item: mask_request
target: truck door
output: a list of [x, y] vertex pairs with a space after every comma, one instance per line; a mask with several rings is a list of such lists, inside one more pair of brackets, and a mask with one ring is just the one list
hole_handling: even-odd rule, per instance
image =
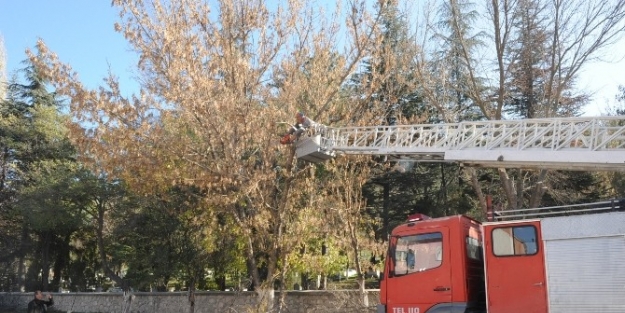
[[424, 313], [436, 304], [450, 303], [452, 298], [451, 281], [451, 270], [449, 230], [445, 227], [438, 227], [434, 229], [422, 229], [405, 236], [395, 236], [392, 240], [391, 259], [388, 278], [385, 283], [387, 292], [387, 312], [399, 313]]
[[484, 225], [484, 233], [486, 264], [487, 304], [489, 313], [547, 313], [547, 298], [543, 248], [539, 221], [526, 221], [518, 222], [493, 223]]

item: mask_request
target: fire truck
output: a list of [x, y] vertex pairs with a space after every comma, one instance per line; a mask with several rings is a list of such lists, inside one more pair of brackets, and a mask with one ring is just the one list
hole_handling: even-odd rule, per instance
[[[488, 222], [480, 222], [463, 215], [435, 218], [413, 213], [405, 223], [393, 229], [389, 241], [388, 255], [380, 285], [380, 302], [377, 313], [438, 313], [487, 312], [494, 313], [625, 312], [625, 201], [614, 200], [582, 205], [496, 211], [490, 206]], [[531, 119], [512, 121], [465, 122], [454, 124], [442, 124], [332, 128], [312, 122], [306, 134], [293, 141], [298, 159], [319, 163], [341, 154], [359, 154], [382, 155], [398, 162], [452, 162], [479, 167], [625, 171], [625, 121], [625, 117]]]

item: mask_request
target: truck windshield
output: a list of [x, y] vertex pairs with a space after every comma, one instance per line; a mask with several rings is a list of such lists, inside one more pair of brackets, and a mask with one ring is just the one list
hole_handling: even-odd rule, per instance
[[439, 231], [434, 233], [418, 234], [414, 235], [398, 237], [394, 248], [393, 263], [394, 265], [393, 276], [400, 276], [416, 272], [420, 272], [441, 266], [442, 260], [442, 235]]

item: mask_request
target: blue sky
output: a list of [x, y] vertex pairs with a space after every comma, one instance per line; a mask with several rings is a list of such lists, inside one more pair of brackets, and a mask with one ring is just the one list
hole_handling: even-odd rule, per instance
[[[79, 75], [82, 82], [89, 88], [95, 88], [101, 84], [110, 67], [114, 74], [120, 78], [122, 91], [127, 94], [136, 90], [137, 86], [133, 79], [133, 69], [136, 62], [136, 54], [132, 51], [122, 35], [114, 31], [114, 23], [119, 20], [116, 8], [111, 7], [109, 0], [0, 0], [0, 34], [4, 39], [4, 44], [7, 56], [8, 76], [15, 70], [24, 67], [21, 63], [26, 57], [24, 52], [26, 48], [33, 48], [38, 38], [42, 38], [52, 51], [56, 52], [62, 61], [70, 64]], [[614, 98], [618, 91], [618, 85], [625, 83], [625, 40], [623, 40], [612, 48], [612, 55], [605, 55], [611, 62], [598, 62], [587, 65], [580, 76], [579, 87], [595, 92], [593, 102], [587, 107], [586, 114], [591, 116], [600, 115], [606, 103], [614, 103]]]
[[114, 23], [119, 20], [116, 8], [111, 7], [111, 0], [88, 1], [84, 0], [0, 0], [0, 34], [3, 38], [7, 59], [7, 74], [10, 78], [13, 71], [25, 67], [21, 62], [26, 58], [25, 49], [34, 47], [38, 38], [42, 38], [51, 50], [55, 52], [64, 63], [69, 63], [79, 75], [82, 82], [91, 89], [99, 86], [110, 68], [120, 78], [123, 90], [129, 92], [136, 88], [136, 84], [132, 82], [132, 69], [136, 61], [136, 54], [130, 51], [130, 47], [121, 34], [114, 31]]

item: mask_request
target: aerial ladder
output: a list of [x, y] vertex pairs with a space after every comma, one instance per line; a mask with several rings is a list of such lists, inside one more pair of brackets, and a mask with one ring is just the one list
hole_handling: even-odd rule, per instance
[[296, 158], [314, 163], [322, 162], [340, 155], [370, 155], [385, 156], [388, 160], [411, 162], [445, 162], [477, 167], [514, 168], [537, 168], [588, 171], [592, 170], [625, 171], [625, 115], [614, 117], [589, 117], [472, 121], [451, 123], [384, 126], [347, 127], [331, 127], [306, 119], [303, 127], [296, 132], [297, 136], [291, 142], [296, 146]]

